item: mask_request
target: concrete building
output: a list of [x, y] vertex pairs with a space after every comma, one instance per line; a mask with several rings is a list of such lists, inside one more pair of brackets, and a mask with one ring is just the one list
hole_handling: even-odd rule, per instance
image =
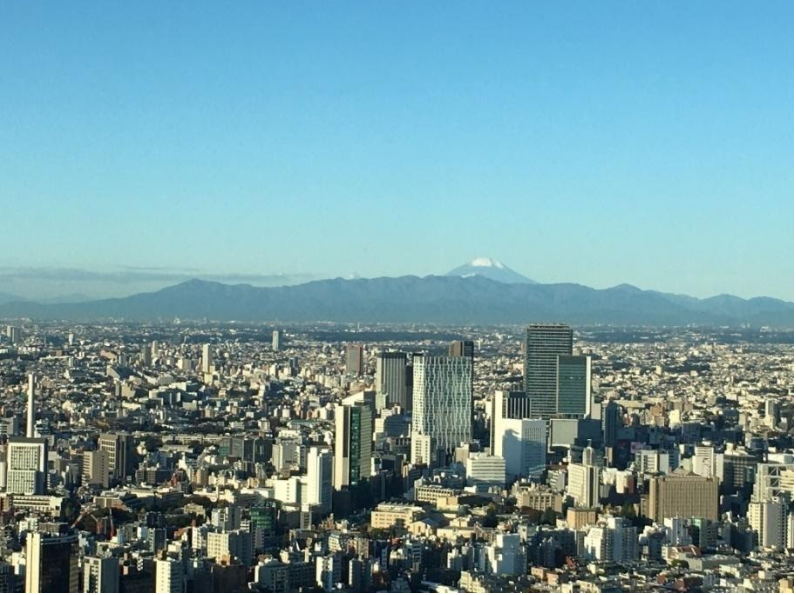
[[307, 456], [307, 495], [306, 502], [322, 514], [331, 511], [332, 503], [333, 471], [333, 455], [331, 450], [326, 448], [310, 447]]
[[703, 518], [713, 521], [718, 520], [719, 510], [719, 494], [720, 480], [716, 478], [705, 478], [679, 469], [667, 476], [659, 476], [651, 478], [650, 482], [648, 506], [648, 517], [662, 525], [666, 518], [678, 517], [685, 518]]
[[364, 370], [364, 347], [360, 344], [346, 345], [346, 373], [357, 376], [362, 374]]
[[407, 370], [407, 354], [403, 352], [384, 351], [377, 354], [376, 363], [375, 388], [378, 394], [384, 395], [385, 406], [398, 405], [406, 412], [411, 406], [408, 400], [408, 389], [406, 380]]
[[181, 593], [185, 592], [185, 573], [182, 561], [168, 558], [166, 559], [159, 559], [155, 561], [155, 593]]
[[120, 569], [119, 559], [112, 557], [108, 557], [86, 556], [83, 560], [83, 592], [88, 593], [119, 593]]
[[546, 466], [548, 437], [547, 420], [513, 419], [506, 417], [510, 396], [508, 392], [502, 391], [497, 391], [494, 396], [492, 417], [493, 433], [492, 443], [494, 454], [505, 458], [507, 479], [522, 478], [537, 478], [541, 476]]
[[500, 456], [489, 455], [485, 453], [474, 453], [469, 455], [466, 461], [466, 477], [468, 486], [475, 486], [479, 488], [487, 488], [490, 486], [498, 486], [503, 487], [506, 482], [506, 462], [504, 458]]
[[584, 540], [584, 547], [587, 558], [599, 561], [619, 562], [638, 559], [638, 535], [636, 530], [626, 519], [619, 517], [608, 517], [589, 529]]
[[7, 472], [6, 485], [6, 490], [8, 494], [39, 495], [44, 494], [47, 488], [47, 471], [48, 455], [47, 440], [39, 438], [21, 438], [15, 437], [8, 440], [6, 455], [6, 468]]

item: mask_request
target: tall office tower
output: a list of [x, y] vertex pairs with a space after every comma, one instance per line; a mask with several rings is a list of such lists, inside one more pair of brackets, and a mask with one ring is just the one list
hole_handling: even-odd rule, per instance
[[211, 344], [204, 344], [202, 348], [202, 371], [204, 374], [208, 374], [212, 372], [213, 363], [212, 359]]
[[77, 535], [53, 535], [36, 532], [28, 533], [26, 545], [26, 593], [77, 593], [79, 588], [79, 567], [78, 563], [79, 547]]
[[760, 499], [754, 495], [749, 505], [748, 514], [750, 527], [757, 533], [757, 547], [772, 547], [780, 549], [791, 548], [793, 544], [789, 544], [789, 510], [788, 502], [785, 498], [775, 497], [768, 499]]
[[592, 404], [591, 385], [591, 356], [559, 355], [557, 359], [557, 415], [561, 417], [582, 419], [590, 414]]
[[26, 438], [34, 438], [35, 428], [35, 389], [36, 375], [31, 373], [28, 377], [28, 387], [27, 410], [27, 415]]
[[99, 440], [99, 449], [108, 452], [108, 464], [111, 471], [112, 479], [116, 482], [122, 482], [129, 476], [133, 475], [135, 464], [134, 441], [131, 435], [123, 433], [105, 433], [100, 435]]
[[364, 350], [362, 344], [355, 344], [346, 346], [346, 373], [358, 376], [362, 374], [364, 365]]
[[779, 424], [780, 414], [780, 404], [778, 400], [773, 398], [770, 398], [765, 400], [764, 409], [765, 416], [763, 421], [770, 427], [774, 428]]
[[331, 511], [332, 499], [333, 471], [333, 455], [331, 450], [326, 448], [311, 447], [307, 455], [307, 502], [323, 514]]
[[150, 344], [146, 344], [141, 347], [140, 359], [143, 365], [147, 367], [152, 366], [152, 352]]
[[679, 517], [684, 518], [700, 517], [713, 521], [718, 520], [719, 510], [719, 492], [720, 480], [716, 478], [706, 478], [678, 469], [669, 475], [653, 477], [650, 482], [648, 506], [649, 508], [647, 516], [660, 524], [667, 518]]
[[494, 396], [492, 418], [492, 449], [494, 454], [505, 458], [507, 479], [512, 480], [516, 478], [539, 478], [545, 470], [547, 457], [548, 428], [546, 420], [517, 419], [506, 417], [506, 412], [510, 410], [512, 393], [505, 391], [497, 391]]
[[558, 355], [572, 355], [573, 343], [573, 332], [570, 326], [563, 324], [530, 324], [527, 329], [525, 348], [525, 360], [524, 373], [525, 391], [529, 410], [522, 416], [529, 418], [542, 418], [549, 419], [557, 415]]
[[68, 336], [68, 344], [69, 346], [73, 346], [75, 337], [74, 333], [69, 333]]
[[407, 399], [407, 357], [405, 352], [379, 352], [376, 361], [375, 387], [377, 392], [386, 396], [386, 406], [399, 405], [404, 411], [408, 410], [410, 405]]
[[414, 354], [413, 359], [413, 405], [412, 410], [411, 453], [412, 463], [440, 464], [442, 458], [447, 459], [460, 444], [470, 442], [472, 435], [472, 396], [473, 362], [470, 357], [449, 357]]
[[281, 330], [274, 330], [272, 334], [272, 350], [275, 352], [279, 352], [281, 349]]
[[334, 486], [338, 491], [345, 486], [357, 484], [360, 480], [369, 478], [371, 469], [373, 423], [373, 413], [372, 404], [368, 402], [357, 402], [350, 404], [340, 404], [335, 409], [335, 450], [333, 459], [334, 471]]
[[603, 442], [605, 446], [611, 447], [615, 447], [618, 440], [619, 431], [622, 426], [622, 416], [620, 407], [614, 400], [609, 401], [603, 401], [601, 411], [601, 421], [603, 436]]
[[453, 341], [449, 346], [448, 353], [449, 357], [465, 357], [474, 358], [474, 342], [469, 340], [467, 341]]
[[167, 558], [165, 559], [159, 559], [155, 561], [155, 593], [185, 593], [183, 561]]
[[21, 335], [19, 328], [9, 325], [6, 332], [7, 336], [12, 344], [16, 344], [20, 341]]
[[119, 559], [113, 557], [108, 557], [88, 556], [84, 558], [83, 571], [83, 593], [119, 593], [120, 569]]
[[6, 467], [7, 471], [6, 490], [9, 494], [34, 495], [43, 495], [47, 488], [47, 443], [46, 439], [28, 438], [15, 438], [9, 438], [6, 453], [7, 458]]
[[160, 353], [160, 346], [158, 341], [156, 340], [152, 340], [150, 348], [151, 356], [153, 359], [157, 359], [159, 357]]
[[110, 464], [110, 456], [108, 451], [104, 450], [97, 450], [93, 451], [86, 451], [83, 453], [82, 470], [82, 485], [87, 486], [92, 485], [106, 488], [110, 487], [110, 482], [112, 475], [112, 470]]

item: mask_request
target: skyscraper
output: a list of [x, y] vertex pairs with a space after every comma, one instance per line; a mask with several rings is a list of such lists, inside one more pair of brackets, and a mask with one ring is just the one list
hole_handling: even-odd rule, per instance
[[47, 443], [45, 439], [13, 437], [9, 439], [7, 447], [7, 468], [6, 491], [11, 494], [40, 495], [45, 493], [47, 486]]
[[357, 484], [360, 480], [370, 477], [372, 446], [373, 422], [372, 404], [368, 402], [356, 402], [349, 404], [339, 404], [335, 410], [335, 441], [334, 464], [334, 486], [338, 491], [345, 486]]
[[202, 372], [206, 374], [211, 373], [213, 363], [212, 359], [211, 344], [204, 344], [202, 350]]
[[78, 559], [79, 551], [77, 535], [52, 535], [36, 532], [28, 533], [26, 545], [26, 593], [55, 593], [60, 592], [77, 593], [79, 586], [79, 574]]
[[410, 405], [407, 398], [407, 355], [403, 352], [383, 352], [378, 353], [376, 361], [375, 387], [377, 392], [386, 395], [386, 402], [387, 406], [396, 404], [401, 406], [403, 410], [407, 410]]
[[758, 547], [772, 547], [782, 549], [793, 546], [788, 543], [789, 516], [790, 512], [787, 499], [779, 497], [774, 497], [762, 499], [755, 495], [749, 504], [748, 515], [750, 526], [756, 534]]
[[413, 359], [413, 375], [414, 379], [412, 417], [412, 462], [434, 464], [438, 462], [440, 453], [452, 453], [460, 444], [470, 442], [472, 435], [472, 382], [473, 374], [472, 359], [468, 357], [429, 356], [424, 354], [414, 354]]
[[111, 470], [112, 478], [116, 481], [123, 481], [129, 476], [133, 474], [135, 465], [134, 456], [134, 446], [133, 437], [128, 434], [122, 433], [106, 433], [99, 436], [99, 449], [108, 452], [108, 464]]
[[281, 349], [281, 330], [274, 330], [272, 334], [272, 350], [275, 352], [279, 352]]
[[31, 373], [28, 377], [28, 388], [27, 411], [27, 415], [26, 438], [34, 438], [35, 428], [35, 389], [36, 375]]
[[590, 414], [591, 404], [591, 357], [578, 355], [557, 355], [557, 385], [556, 389], [557, 401], [557, 416], [573, 418], [583, 418]]
[[525, 350], [524, 380], [528, 411], [522, 417], [548, 419], [557, 415], [558, 355], [572, 355], [573, 343], [573, 332], [570, 326], [563, 324], [532, 324], [527, 327]]
[[603, 436], [603, 442], [605, 446], [611, 447], [615, 447], [619, 436], [619, 430], [622, 426], [622, 417], [620, 407], [614, 400], [602, 401], [601, 414], [601, 421]]
[[332, 499], [333, 471], [333, 459], [332, 450], [325, 448], [311, 447], [307, 455], [307, 503], [315, 507], [321, 514], [331, 511]]
[[363, 371], [364, 361], [364, 350], [362, 344], [355, 344], [346, 346], [346, 372], [357, 376], [361, 375]]

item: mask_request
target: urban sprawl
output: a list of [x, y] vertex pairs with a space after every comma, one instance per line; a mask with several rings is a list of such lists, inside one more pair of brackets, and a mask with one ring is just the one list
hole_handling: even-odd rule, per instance
[[193, 322], [80, 324], [9, 321], [0, 339], [0, 592], [556, 592], [793, 592], [793, 334], [772, 329], [571, 327], [565, 324], [532, 324], [522, 327], [457, 327], [319, 324], [291, 325], [218, 324]]

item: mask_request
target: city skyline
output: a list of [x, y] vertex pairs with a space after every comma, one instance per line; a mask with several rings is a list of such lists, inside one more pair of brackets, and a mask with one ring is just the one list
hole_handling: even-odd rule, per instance
[[494, 256], [535, 280], [609, 287], [620, 284], [703, 297], [725, 293], [793, 300], [793, 118], [792, 4], [721, 4], [600, 7], [581, 2], [563, 8], [511, 3], [493, 6], [437, 4], [404, 11], [390, 7], [243, 4], [223, 10], [206, 3], [115, 7], [93, 3], [32, 5], [10, 2], [0, 8], [0, 49], [6, 57], [0, 73], [15, 89], [0, 99], [0, 175], [6, 227], [0, 241], [0, 280], [5, 291], [14, 270], [66, 269], [115, 273], [126, 267], [258, 278], [280, 274], [325, 278], [355, 274], [365, 277], [440, 274], [476, 256]]

